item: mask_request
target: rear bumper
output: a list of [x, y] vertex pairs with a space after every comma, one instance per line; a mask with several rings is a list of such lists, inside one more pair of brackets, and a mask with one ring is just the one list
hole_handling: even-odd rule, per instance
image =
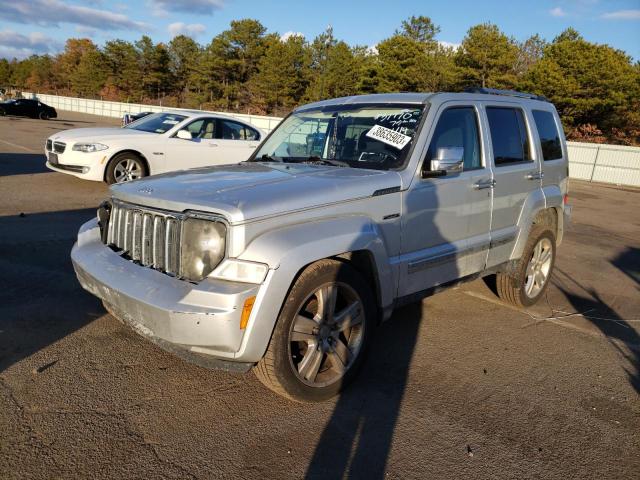
[[211, 368], [221, 368], [226, 370], [247, 371], [259, 358], [252, 358], [242, 347], [246, 331], [240, 328], [240, 317], [246, 299], [259, 294], [259, 290], [266, 286], [207, 279], [196, 285], [183, 281], [146, 267], [142, 267], [122, 257], [104, 245], [100, 240], [97, 222], [93, 220], [82, 226], [71, 254], [72, 261], [79, 281], [85, 289], [103, 300], [107, 309], [137, 332], [162, 348], [171, 352], [190, 362]]

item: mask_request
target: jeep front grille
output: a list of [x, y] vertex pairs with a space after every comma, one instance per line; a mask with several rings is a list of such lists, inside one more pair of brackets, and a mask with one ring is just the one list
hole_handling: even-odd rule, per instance
[[180, 215], [127, 204], [117, 201], [113, 201], [107, 228], [106, 244], [118, 251], [124, 256], [142, 265], [154, 268], [175, 276], [180, 273], [180, 239], [182, 223]]

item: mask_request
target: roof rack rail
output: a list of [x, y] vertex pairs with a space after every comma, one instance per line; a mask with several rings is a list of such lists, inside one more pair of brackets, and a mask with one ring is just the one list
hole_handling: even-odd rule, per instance
[[471, 87], [464, 90], [468, 93], [490, 94], [495, 95], [508, 96], [520, 98], [525, 98], [529, 99], [542, 101], [549, 102], [547, 98], [543, 96], [529, 93], [512, 90], [506, 90], [489, 88], [479, 87]]

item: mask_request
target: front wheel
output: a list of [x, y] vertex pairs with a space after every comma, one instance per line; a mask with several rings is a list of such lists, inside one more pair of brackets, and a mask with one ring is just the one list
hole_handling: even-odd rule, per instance
[[0, 109], [0, 116], [6, 116], [6, 111], [4, 109]]
[[46, 112], [40, 112], [39, 114], [39, 118], [42, 120], [49, 120], [50, 117], [48, 113]]
[[376, 308], [371, 289], [359, 272], [345, 262], [334, 260], [323, 260], [313, 264], [305, 269], [294, 284], [285, 302], [266, 353], [253, 370], [263, 384], [277, 393], [296, 401], [307, 402], [323, 401], [336, 395], [352, 381], [361, 365], [375, 322]]
[[509, 271], [496, 274], [495, 283], [497, 294], [503, 300], [511, 304], [522, 307], [527, 307], [536, 303], [543, 295], [548, 286], [555, 262], [556, 248], [555, 235], [548, 227], [534, 225], [531, 231], [522, 256]]
[[146, 167], [142, 159], [134, 153], [125, 152], [115, 156], [108, 164], [105, 179], [108, 184], [123, 183], [143, 177], [147, 175]]

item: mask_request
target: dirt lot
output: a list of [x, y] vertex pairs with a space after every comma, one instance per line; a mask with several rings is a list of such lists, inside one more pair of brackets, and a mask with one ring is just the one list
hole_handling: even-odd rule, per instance
[[0, 478], [337, 478], [348, 475], [354, 478], [577, 478], [637, 478], [640, 463], [640, 192], [573, 182], [574, 223], [559, 251], [557, 269], [546, 301], [526, 313], [499, 303], [481, 280], [400, 310], [381, 328], [361, 377], [352, 388], [334, 402], [314, 405], [291, 404], [262, 387], [252, 374], [236, 375], [191, 366], [149, 344], [106, 313], [99, 302], [80, 288], [70, 265], [69, 254], [78, 226], [91, 216], [108, 191], [104, 185], [45, 170], [42, 149], [45, 138], [56, 130], [118, 123], [113, 120], [63, 112], [55, 122], [0, 117], [0, 424]]

